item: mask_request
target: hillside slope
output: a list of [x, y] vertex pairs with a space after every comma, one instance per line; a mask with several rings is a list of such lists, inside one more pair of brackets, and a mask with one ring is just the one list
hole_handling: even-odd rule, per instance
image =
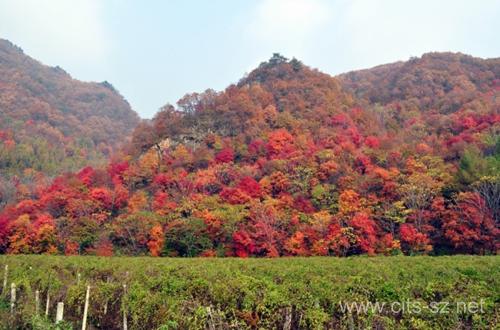
[[[351, 255], [355, 254], [494, 253], [499, 250], [500, 130], [498, 61], [475, 59], [464, 64], [452, 54], [431, 54], [415, 60], [351, 74], [357, 78], [333, 77], [312, 69], [301, 63], [276, 54], [238, 83], [221, 92], [209, 91], [185, 95], [175, 106], [167, 105], [149, 122], [143, 122], [136, 128], [125, 159], [114, 159], [105, 169], [88, 167], [78, 173], [63, 175], [36, 195], [8, 207], [0, 216], [0, 249], [6, 253], [127, 254], [131, 255], [214, 256]], [[429, 89], [429, 83], [444, 76], [449, 85], [439, 94], [442, 82]], [[404, 92], [397, 92], [385, 80], [393, 80]]]
[[0, 39], [0, 172], [3, 177], [15, 175], [25, 177], [34, 172], [39, 172], [50, 176], [76, 170], [87, 164], [96, 164], [103, 163], [106, 157], [125, 140], [139, 121], [138, 116], [118, 92], [108, 83], [86, 83], [75, 80], [59, 67], [48, 67], [24, 54], [22, 50], [6, 40]]
[[433, 109], [443, 113], [448, 113], [457, 111], [465, 104], [479, 98], [481, 94], [500, 87], [500, 58], [486, 59], [477, 58], [459, 53], [428, 53], [419, 58], [413, 58], [405, 62], [400, 62], [378, 66], [370, 69], [350, 72], [342, 74], [337, 77], [341, 82], [342, 86], [357, 97], [372, 103], [387, 104], [396, 102], [400, 104], [416, 106], [422, 111]]
[[109, 155], [128, 139], [132, 131], [139, 121], [139, 117], [117, 91], [108, 83], [86, 83], [73, 79], [59, 67], [48, 67], [25, 55], [21, 49], [6, 40], [0, 39], [0, 208], [12, 200], [29, 197], [36, 188], [51, 178], [65, 172], [78, 170], [87, 165], [97, 166], [105, 164]]

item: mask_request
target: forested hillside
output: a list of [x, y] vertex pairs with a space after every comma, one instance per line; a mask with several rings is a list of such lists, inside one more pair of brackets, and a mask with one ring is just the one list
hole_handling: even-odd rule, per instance
[[389, 254], [495, 253], [499, 250], [500, 186], [500, 65], [498, 59], [485, 60], [459, 54], [431, 53], [417, 59], [333, 77], [276, 54], [236, 84], [221, 92], [208, 91], [186, 95], [175, 106], [167, 105], [151, 120], [138, 125], [126, 150], [129, 156], [113, 159], [106, 168], [88, 167], [76, 173], [60, 176], [50, 185], [6, 208], [0, 216], [0, 250], [6, 253], [125, 254], [129, 255], [210, 256], [247, 256]]
[[28, 193], [34, 183], [69, 171], [76, 171], [87, 165], [103, 165], [108, 157], [129, 136], [140, 119], [119, 93], [108, 83], [84, 83], [71, 78], [65, 71], [58, 67], [48, 67], [25, 55], [21, 49], [6, 40], [0, 39], [0, 206], [12, 198], [16, 191]]
[[428, 111], [433, 110], [443, 113], [455, 112], [464, 107], [470, 108], [481, 105], [472, 102], [498, 87], [500, 74], [500, 59], [482, 59], [458, 53], [428, 53], [419, 58], [413, 58], [406, 62], [401, 62], [379, 66], [371, 69], [349, 72], [338, 77], [344, 87], [358, 98], [366, 101], [371, 104], [376, 103], [385, 105], [390, 104], [397, 104], [404, 107], [408, 110]]

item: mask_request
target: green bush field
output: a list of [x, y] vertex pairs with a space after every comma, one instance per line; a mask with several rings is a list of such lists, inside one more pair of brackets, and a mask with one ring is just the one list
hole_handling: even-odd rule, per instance
[[[359, 257], [337, 258], [329, 257], [257, 259], [216, 258], [86, 257], [73, 257], [34, 255], [14, 256], [0, 255], [2, 286], [5, 280], [5, 265], [9, 266], [0, 301], [0, 329], [82, 329], [86, 290], [90, 286], [87, 322], [87, 329], [123, 329], [125, 321], [128, 329], [493, 329], [498, 328], [500, 312], [500, 256], [447, 256], [433, 257], [423, 256]], [[56, 304], [64, 302], [64, 317], [62, 322], [55, 324]], [[11, 283], [16, 285], [16, 302], [11, 306]], [[47, 293], [50, 299], [46, 316]], [[38, 290], [38, 309], [35, 297]]]

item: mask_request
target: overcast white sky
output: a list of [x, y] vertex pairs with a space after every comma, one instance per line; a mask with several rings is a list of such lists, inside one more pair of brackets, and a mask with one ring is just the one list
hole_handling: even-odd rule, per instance
[[300, 59], [306, 64], [332, 74], [364, 68], [417, 56], [430, 51], [448, 51], [461, 52], [481, 57], [500, 57], [500, 0], [416, 0], [412, 1], [394, 0], [198, 0], [142, 1], [134, 0], [0, 0], [0, 38], [6, 38], [18, 45], [29, 55], [49, 65], [62, 67], [75, 78], [88, 81], [109, 81], [120, 91], [142, 117], [151, 117], [165, 102], [174, 103], [187, 92], [202, 91], [208, 88], [222, 89], [240, 78], [275, 52]]

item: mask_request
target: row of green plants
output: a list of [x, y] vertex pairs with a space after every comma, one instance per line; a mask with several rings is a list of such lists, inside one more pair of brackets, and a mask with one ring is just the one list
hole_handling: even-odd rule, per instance
[[[129, 258], [34, 256], [0, 256], [0, 265], [8, 265], [7, 284], [0, 300], [0, 329], [56, 329], [81, 328], [86, 288], [90, 284], [90, 301], [87, 325], [102, 329], [122, 329], [125, 317], [129, 329], [393, 329], [491, 329], [499, 325], [500, 307], [500, 258], [496, 256], [391, 257], [305, 258], [258, 259], [208, 258], [177, 259], [173, 258]], [[437, 311], [425, 308], [418, 312], [406, 310], [395, 311], [389, 310], [360, 312], [343, 308], [342, 303], [388, 303], [400, 302], [428, 306], [434, 303], [449, 304], [449, 308]], [[481, 310], [458, 311], [451, 307], [460, 302], [481, 302]], [[56, 326], [54, 322], [57, 302], [64, 302], [64, 321]], [[11, 314], [10, 297], [10, 284], [15, 282], [17, 289], [15, 309]], [[40, 307], [36, 314], [35, 293], [38, 289], [40, 298]], [[50, 295], [49, 312], [45, 317], [46, 295]]]

